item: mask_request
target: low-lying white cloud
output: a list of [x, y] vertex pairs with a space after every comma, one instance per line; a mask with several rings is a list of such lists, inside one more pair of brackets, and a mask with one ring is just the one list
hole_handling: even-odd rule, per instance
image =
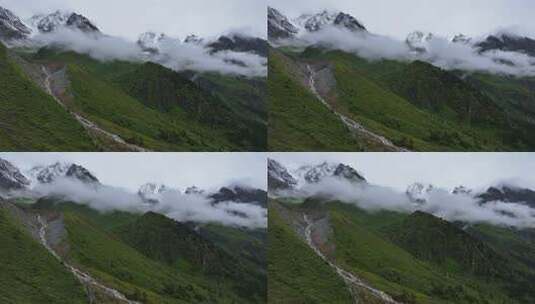
[[521, 228], [535, 227], [535, 209], [523, 204], [497, 201], [481, 204], [479, 200], [467, 195], [455, 195], [443, 189], [437, 189], [428, 193], [427, 202], [419, 203], [410, 200], [406, 193], [395, 190], [391, 188], [373, 185], [365, 183], [355, 184], [339, 178], [326, 178], [318, 183], [312, 184], [307, 184], [297, 191], [290, 195], [304, 197], [317, 196], [346, 203], [355, 205], [366, 210], [374, 211], [381, 210], [388, 210], [400, 212], [411, 213], [418, 210], [432, 214], [450, 221], [461, 221], [471, 223], [488, 223], [498, 225], [513, 226]]
[[297, 41], [283, 41], [282, 44], [294, 44], [302, 46], [318, 45], [331, 50], [341, 50], [349, 53], [353, 53], [370, 60], [379, 60], [384, 59], [408, 61], [417, 60], [425, 61], [444, 69], [451, 70], [458, 69], [473, 72], [485, 72], [523, 76], [535, 76], [535, 59], [523, 53], [502, 51], [497, 50], [481, 53], [470, 44], [458, 43], [453, 43], [446, 37], [435, 36], [425, 43], [426, 52], [415, 52], [404, 40], [400, 40], [386, 36], [377, 35], [364, 32], [352, 32], [343, 28], [332, 26], [327, 26], [320, 31], [302, 34]]
[[[166, 39], [161, 41], [159, 54], [148, 55], [137, 43], [118, 37], [92, 33], [86, 34], [79, 31], [64, 27], [58, 29], [51, 33], [39, 34], [32, 38], [40, 45], [53, 45], [64, 50], [69, 50], [88, 55], [97, 60], [106, 61], [120, 60], [137, 62], [152, 61], [177, 71], [191, 70], [201, 72], [216, 72], [226, 74], [234, 74], [255, 77], [262, 77], [267, 75], [267, 59], [252, 53], [225, 51], [211, 54], [209, 49], [202, 44], [184, 43], [177, 39]], [[236, 64], [236, 61], [241, 62], [245, 64]]]
[[267, 210], [257, 205], [234, 202], [230, 201], [213, 204], [211, 199], [203, 195], [192, 194], [188, 195], [175, 191], [166, 192], [161, 195], [158, 203], [152, 204], [144, 202], [139, 195], [120, 188], [101, 185], [88, 184], [69, 178], [61, 178], [49, 184], [39, 184], [31, 191], [35, 197], [54, 196], [85, 205], [102, 212], [108, 212], [116, 210], [140, 213], [151, 211], [163, 214], [180, 222], [217, 223], [230, 226], [236, 226], [252, 228], [267, 228]]

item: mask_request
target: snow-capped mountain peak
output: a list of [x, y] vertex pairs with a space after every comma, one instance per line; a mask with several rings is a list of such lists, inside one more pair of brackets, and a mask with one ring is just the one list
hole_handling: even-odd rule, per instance
[[316, 14], [304, 14], [295, 19], [296, 23], [305, 29], [310, 32], [314, 32], [320, 30], [324, 26], [329, 24], [333, 24], [334, 21], [339, 12], [335, 12], [324, 10]]
[[339, 163], [332, 163], [324, 162], [320, 164], [315, 166], [304, 166], [298, 169], [296, 173], [307, 183], [317, 183], [327, 177], [335, 177], [347, 180], [351, 182], [366, 182], [365, 178], [361, 175], [353, 168], [349, 166]]
[[15, 190], [22, 189], [30, 185], [30, 181], [20, 172], [20, 170], [8, 161], [0, 158], [0, 190]]
[[406, 193], [409, 198], [412, 202], [419, 203], [419, 204], [426, 203], [429, 197], [429, 193], [435, 190], [434, 186], [430, 184], [419, 183], [415, 183], [413, 184], [408, 186]]
[[14, 40], [24, 39], [28, 37], [31, 33], [31, 29], [22, 22], [21, 19], [9, 10], [2, 7], [0, 7], [0, 40], [6, 42]]
[[32, 186], [40, 183], [43, 184], [51, 183], [62, 177], [72, 178], [82, 182], [91, 184], [95, 183], [99, 183], [98, 179], [88, 170], [80, 165], [69, 163], [63, 163], [57, 162], [47, 166], [37, 166], [33, 168], [28, 171], [28, 175], [32, 182]]
[[354, 17], [350, 15], [343, 12], [335, 11], [330, 11], [324, 10], [316, 14], [305, 14], [295, 19], [295, 23], [304, 29], [309, 32], [315, 32], [320, 30], [324, 28], [325, 26], [332, 25], [356, 32], [357, 31], [366, 31], [366, 28]]
[[57, 162], [53, 164], [46, 166], [37, 166], [31, 169], [28, 174], [32, 180], [32, 184], [39, 183], [50, 183], [57, 178], [65, 175], [69, 168], [71, 164]]
[[65, 11], [58, 10], [54, 12], [49, 14], [41, 14], [35, 15], [30, 18], [30, 23], [39, 31], [45, 33], [52, 32], [57, 28], [66, 24], [67, 21], [72, 13], [73, 12]]

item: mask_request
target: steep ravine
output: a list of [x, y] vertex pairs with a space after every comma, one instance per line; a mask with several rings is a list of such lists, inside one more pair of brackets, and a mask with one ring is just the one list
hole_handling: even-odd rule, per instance
[[41, 215], [37, 215], [37, 221], [39, 224], [39, 239], [42, 245], [57, 259], [86, 287], [89, 303], [95, 303], [95, 297], [94, 290], [98, 290], [113, 299], [122, 303], [133, 304], [142, 304], [139, 302], [127, 299], [125, 295], [118, 291], [110, 287], [103, 285], [87, 273], [75, 267], [68, 263], [58, 254], [55, 251], [49, 243], [47, 239], [47, 233], [48, 223]]
[[359, 304], [359, 290], [364, 290], [384, 303], [391, 304], [401, 304], [385, 293], [372, 287], [356, 276], [352, 273], [341, 268], [333, 262], [328, 259], [315, 244], [312, 235], [314, 227], [316, 223], [305, 214], [304, 213], [303, 218], [306, 225], [304, 229], [304, 236], [307, 243], [315, 253], [327, 263], [340, 277], [344, 281], [353, 297], [355, 304]]
[[306, 64], [308, 81], [308, 86], [311, 91], [321, 103], [325, 106], [336, 115], [347, 128], [354, 134], [358, 134], [382, 145], [394, 151], [401, 152], [408, 152], [409, 150], [399, 147], [394, 144], [389, 140], [384, 137], [373, 132], [367, 129], [361, 124], [338, 112], [322, 97], [317, 88], [316, 83], [317, 72], [308, 64]]
[[101, 128], [95, 123], [82, 116], [81, 115], [70, 110], [62, 101], [59, 97], [55, 95], [52, 86], [52, 80], [58, 72], [52, 73], [44, 66], [42, 66], [42, 71], [45, 76], [43, 83], [47, 93], [51, 96], [66, 110], [88, 131], [92, 131], [101, 135], [108, 138], [117, 144], [123, 147], [129, 151], [141, 152], [145, 152], [150, 151], [142, 147], [132, 144], [128, 143], [122, 138], [118, 135], [105, 130]]

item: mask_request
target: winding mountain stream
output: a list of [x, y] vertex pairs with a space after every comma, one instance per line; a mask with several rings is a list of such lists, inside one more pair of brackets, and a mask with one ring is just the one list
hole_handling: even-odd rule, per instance
[[361, 124], [336, 111], [321, 95], [318, 90], [316, 86], [316, 79], [317, 74], [311, 66], [307, 64], [308, 78], [308, 84], [309, 88], [319, 101], [337, 116], [342, 122], [350, 131], [355, 133], [359, 133], [379, 143], [396, 151], [403, 152], [408, 152], [409, 150], [399, 147], [394, 144], [389, 140], [384, 137], [377, 134], [367, 129]]
[[340, 276], [347, 286], [351, 293], [353, 297], [355, 304], [359, 304], [359, 298], [357, 292], [359, 288], [367, 290], [370, 293], [381, 300], [385, 303], [394, 304], [401, 304], [385, 293], [372, 287], [356, 276], [354, 274], [343, 269], [328, 259], [315, 244], [312, 237], [312, 231], [314, 224], [314, 222], [308, 218], [308, 216], [304, 213], [303, 218], [306, 224], [305, 231], [304, 229], [305, 238], [307, 243], [319, 257], [323, 259], [330, 267], [334, 269], [336, 273]]
[[[54, 250], [49, 244], [46, 238], [46, 230], [49, 224], [39, 215], [37, 215], [37, 220], [39, 224], [39, 237], [41, 244], [73, 274], [83, 285], [88, 287], [92, 286], [97, 289], [100, 290], [107, 295], [112, 298], [128, 304], [141, 304], [140, 302], [134, 301], [127, 299], [125, 295], [115, 289], [106, 286], [100, 283], [95, 279], [88, 274], [64, 261]], [[92, 291], [87, 287], [87, 291], [89, 298], [89, 303], [95, 303], [95, 297]]]
[[132, 144], [128, 143], [122, 138], [118, 135], [107, 131], [101, 128], [95, 123], [68, 109], [68, 108], [61, 100], [61, 99], [54, 94], [51, 83], [51, 79], [54, 75], [48, 71], [48, 70], [45, 66], [41, 66], [42, 71], [45, 76], [44, 83], [45, 88], [48, 94], [54, 98], [58, 104], [66, 110], [87, 130], [91, 130], [95, 132], [99, 133], [109, 138], [120, 145], [124, 146], [128, 149], [132, 151], [141, 152], [146, 152], [150, 150], [148, 150], [139, 146]]

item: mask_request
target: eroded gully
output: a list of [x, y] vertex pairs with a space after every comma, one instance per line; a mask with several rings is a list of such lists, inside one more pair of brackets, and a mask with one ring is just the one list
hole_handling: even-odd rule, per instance
[[328, 259], [314, 243], [312, 236], [312, 231], [314, 224], [314, 222], [308, 218], [308, 216], [304, 213], [303, 218], [306, 225], [304, 232], [306, 241], [310, 248], [334, 270], [340, 276], [345, 283], [352, 295], [354, 300], [354, 304], [359, 304], [359, 298], [357, 293], [359, 288], [367, 290], [370, 293], [381, 300], [385, 303], [394, 304], [401, 304], [385, 293], [370, 286], [362, 280], [350, 272], [346, 271]]
[[373, 132], [367, 129], [361, 124], [336, 111], [319, 93], [316, 86], [316, 73], [312, 67], [307, 64], [308, 78], [308, 84], [309, 88], [318, 100], [338, 117], [347, 128], [351, 131], [355, 133], [359, 133], [364, 135], [379, 143], [396, 151], [403, 152], [408, 152], [408, 150], [397, 146], [389, 140], [384, 137]]
[[93, 293], [89, 287], [90, 286], [101, 291], [113, 299], [118, 300], [124, 303], [131, 304], [141, 304], [140, 302], [134, 301], [127, 299], [125, 295], [118, 291], [112, 288], [106, 286], [100, 283], [95, 279], [88, 274], [73, 266], [63, 260], [48, 243], [46, 236], [46, 230], [48, 226], [47, 222], [39, 215], [37, 215], [37, 220], [39, 224], [39, 238], [42, 245], [74, 275], [83, 285], [87, 287], [87, 291], [89, 298], [89, 303], [95, 303], [95, 298]]
[[75, 118], [86, 130], [95, 132], [100, 134], [123, 146], [132, 151], [143, 152], [150, 151], [139, 146], [132, 144], [128, 143], [118, 135], [105, 130], [101, 128], [95, 123], [68, 109], [66, 105], [55, 95], [52, 89], [51, 82], [52, 75], [45, 66], [41, 66], [42, 71], [45, 75], [44, 84], [46, 90], [49, 95], [53, 97], [55, 101]]

